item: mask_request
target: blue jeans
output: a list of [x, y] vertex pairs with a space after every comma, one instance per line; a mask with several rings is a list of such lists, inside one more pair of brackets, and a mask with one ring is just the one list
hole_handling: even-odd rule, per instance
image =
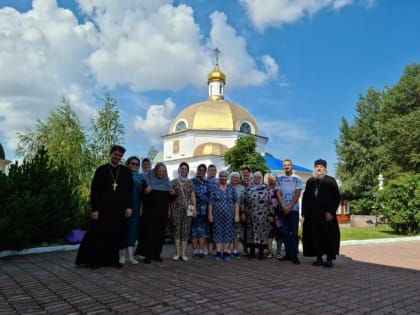
[[284, 242], [286, 254], [293, 257], [298, 255], [298, 246], [299, 240], [298, 235], [299, 215], [299, 211], [290, 211], [288, 215], [283, 215]]

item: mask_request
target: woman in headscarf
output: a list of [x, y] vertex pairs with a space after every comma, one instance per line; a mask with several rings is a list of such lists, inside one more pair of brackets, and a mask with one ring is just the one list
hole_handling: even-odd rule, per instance
[[235, 223], [239, 223], [239, 208], [238, 197], [235, 189], [231, 185], [227, 183], [228, 179], [228, 173], [222, 170], [219, 174], [219, 183], [214, 185], [213, 189], [210, 192], [208, 217], [210, 223], [213, 223], [214, 239], [216, 246], [216, 251], [215, 260], [219, 262], [222, 258], [222, 250], [223, 252], [223, 259], [226, 261], [230, 261], [230, 253], [229, 248], [235, 237]]
[[185, 162], [181, 162], [178, 169], [178, 178], [171, 181], [176, 193], [176, 196], [171, 204], [170, 216], [176, 254], [173, 256], [173, 260], [178, 260], [187, 261], [189, 260], [186, 254], [187, 243], [190, 232], [192, 218], [196, 216], [195, 205], [196, 204], [193, 181], [188, 178], [189, 170], [189, 165]]
[[130, 156], [125, 163], [132, 173], [134, 183], [133, 192], [133, 196], [132, 215], [127, 221], [127, 230], [124, 232], [122, 244], [120, 252], [120, 259], [119, 261], [122, 265], [126, 262], [133, 264], [138, 264], [138, 261], [134, 257], [134, 247], [137, 240], [138, 240], [139, 230], [140, 205], [142, 192], [146, 185], [144, 180], [139, 172], [140, 159], [135, 156]]
[[[242, 185], [240, 183], [240, 174], [237, 172], [232, 172], [230, 176], [230, 183], [232, 187], [236, 190], [238, 197], [239, 208], [239, 212], [240, 216], [242, 216], [243, 210], [243, 195], [245, 191], [246, 188]], [[240, 223], [236, 223], [235, 226], [235, 238], [233, 242], [233, 255], [236, 259], [240, 257], [238, 250], [239, 240], [241, 240], [243, 248], [245, 249], [246, 248], [244, 233], [242, 226], [244, 226]]]
[[143, 263], [150, 264], [152, 259], [162, 263], [161, 253], [164, 241], [164, 235], [170, 208], [169, 207], [171, 199], [176, 194], [168, 177], [166, 165], [162, 163], [157, 163], [156, 165], [145, 177], [147, 183], [143, 200], [142, 225], [144, 232], [144, 245], [145, 259]]
[[204, 257], [204, 250], [206, 238], [209, 236], [208, 207], [209, 202], [210, 186], [206, 179], [206, 171], [207, 169], [205, 164], [200, 164], [197, 168], [196, 176], [193, 180], [195, 194], [196, 200], [196, 216], [192, 222], [191, 235], [193, 251], [193, 257]]
[[244, 194], [244, 205], [247, 221], [247, 238], [249, 249], [250, 249], [249, 258], [255, 258], [255, 248], [258, 248], [258, 259], [264, 259], [264, 249], [266, 246], [270, 229], [270, 226], [268, 222], [268, 216], [274, 213], [270, 194], [268, 189], [263, 182], [263, 177], [261, 172], [255, 172], [251, 183], [246, 190]]

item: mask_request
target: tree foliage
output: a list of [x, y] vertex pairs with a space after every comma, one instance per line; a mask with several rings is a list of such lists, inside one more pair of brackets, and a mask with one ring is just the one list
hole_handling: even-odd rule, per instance
[[353, 212], [364, 213], [370, 213], [377, 194], [379, 173], [383, 173], [386, 180], [395, 179], [403, 172], [418, 173], [420, 168], [420, 64], [413, 64], [408, 66], [397, 84], [392, 87], [386, 87], [380, 91], [369, 89], [365, 95], [361, 95], [356, 105], [356, 112], [353, 123], [349, 123], [344, 117], [340, 129], [340, 137], [335, 142], [338, 159], [336, 174], [343, 184], [341, 191], [353, 198], [352, 206]]
[[158, 150], [153, 147], [155, 146], [150, 146], [149, 150], [146, 157], [151, 161], [153, 161], [156, 156], [157, 155], [159, 151]]
[[28, 246], [45, 242], [53, 242], [63, 238], [65, 233], [70, 231], [78, 221], [78, 199], [68, 178], [69, 174], [63, 165], [53, 166], [46, 150], [41, 148], [30, 160], [24, 160], [22, 165], [15, 164], [10, 166], [8, 175], [0, 173], [0, 250], [11, 249], [21, 249]]
[[48, 159], [49, 166], [57, 168], [64, 168], [67, 175], [67, 181], [73, 188], [76, 194], [81, 196], [79, 207], [81, 213], [85, 212], [88, 205], [88, 187], [87, 178], [91, 176], [91, 168], [86, 137], [77, 114], [73, 111], [69, 102], [65, 97], [62, 97], [60, 105], [48, 117], [44, 123], [38, 120], [34, 130], [26, 134], [19, 134], [18, 153], [24, 156], [27, 161], [34, 157], [39, 151], [45, 148], [49, 158]]
[[[90, 208], [89, 199], [91, 181], [95, 168], [107, 160], [109, 150], [112, 144], [121, 143], [123, 130], [117, 105], [110, 96], [106, 94], [103, 108], [99, 111], [97, 116], [91, 120], [90, 134], [86, 134], [77, 115], [72, 109], [68, 100], [63, 96], [60, 104], [47, 118], [45, 122], [38, 120], [34, 129], [25, 134], [19, 135], [18, 154], [24, 157], [24, 165], [11, 167], [8, 175], [3, 175], [0, 179], [4, 182], [16, 181], [22, 184], [13, 186], [12, 195], [16, 200], [8, 204], [7, 210], [6, 220], [11, 224], [11, 218], [15, 218], [13, 213], [21, 213], [20, 208], [31, 209], [30, 217], [39, 216], [45, 226], [49, 224], [55, 225], [56, 229], [51, 228], [51, 233], [55, 236], [59, 234], [62, 238], [67, 228], [62, 222], [71, 222], [72, 228], [84, 225]], [[50, 189], [49, 207], [45, 206], [45, 196], [34, 193], [36, 187], [29, 186], [20, 177], [30, 176], [38, 169], [41, 160], [46, 163], [43, 178], [44, 186]], [[20, 225], [27, 227], [25, 222], [13, 223], [18, 232], [13, 235], [17, 238], [24, 238], [12, 246], [21, 246], [29, 241], [24, 236], [16, 234], [21, 231]], [[55, 216], [63, 213], [59, 208], [63, 203], [67, 204], [73, 216], [71, 220], [63, 219], [63, 216]], [[63, 190], [68, 188], [72, 191], [67, 194], [59, 191], [60, 186]], [[39, 242], [38, 236], [33, 236], [32, 244]], [[49, 231], [45, 231], [45, 242], [50, 236]], [[53, 187], [48, 184], [57, 185], [57, 192], [53, 191]], [[38, 219], [33, 219], [36, 225]], [[15, 179], [16, 175], [20, 179]], [[60, 179], [66, 183], [61, 183]], [[61, 235], [57, 229], [61, 230]], [[39, 232], [34, 231], [35, 235]]]
[[226, 165], [233, 171], [240, 171], [242, 166], [246, 165], [250, 167], [253, 171], [257, 171], [266, 172], [268, 168], [265, 163], [265, 158], [256, 152], [256, 141], [255, 137], [249, 135], [247, 136], [239, 137], [236, 141], [234, 146], [226, 151], [223, 156]]
[[420, 230], [420, 174], [405, 173], [397, 179], [391, 180], [378, 195], [377, 207], [383, 215], [386, 220], [395, 231], [402, 233], [418, 233]]
[[109, 150], [113, 144], [121, 144], [123, 140], [124, 128], [120, 121], [120, 115], [117, 104], [111, 97], [109, 94], [105, 94], [104, 103], [103, 108], [98, 111], [98, 115], [94, 118], [91, 119], [89, 142], [91, 157], [94, 162], [94, 165], [98, 166], [106, 162], [109, 156]]

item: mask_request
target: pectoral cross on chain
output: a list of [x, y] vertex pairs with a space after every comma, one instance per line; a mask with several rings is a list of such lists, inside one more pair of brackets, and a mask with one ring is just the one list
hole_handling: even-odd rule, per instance
[[112, 185], [113, 187], [114, 192], [115, 191], [118, 185], [115, 181]]
[[317, 197], [319, 192], [318, 188], [317, 186], [314, 193], [315, 197]]

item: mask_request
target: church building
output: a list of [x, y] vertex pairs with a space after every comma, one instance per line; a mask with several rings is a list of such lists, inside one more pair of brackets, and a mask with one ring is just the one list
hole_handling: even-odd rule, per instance
[[[234, 146], [237, 138], [246, 135], [254, 136], [257, 144], [256, 151], [262, 155], [266, 155], [265, 148], [268, 138], [261, 135], [256, 121], [253, 117], [245, 108], [238, 104], [225, 100], [224, 93], [226, 81], [226, 75], [220, 70], [218, 62], [218, 55], [216, 55], [216, 63], [213, 71], [208, 74], [208, 99], [191, 105], [180, 112], [171, 123], [168, 134], [163, 136], [163, 151], [156, 157], [155, 161], [162, 161], [167, 165], [169, 178], [176, 178], [179, 164], [185, 160], [190, 166], [190, 177], [194, 176], [198, 165], [203, 163], [207, 165], [214, 164], [219, 171], [227, 168], [224, 163], [223, 154], [230, 148]], [[282, 174], [282, 161], [267, 154], [266, 163], [270, 170], [278, 174]], [[298, 166], [298, 173], [304, 181], [311, 176], [312, 170]]]

